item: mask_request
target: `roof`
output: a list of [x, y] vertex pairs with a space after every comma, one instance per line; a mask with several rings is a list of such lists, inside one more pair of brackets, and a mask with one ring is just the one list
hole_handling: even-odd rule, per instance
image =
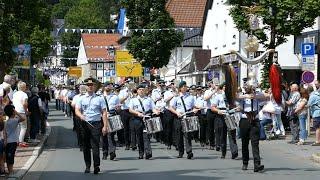
[[184, 34], [183, 46], [186, 47], [202, 47], [202, 36], [200, 35], [201, 31], [200, 29], [194, 29], [190, 31], [188, 30], [183, 32]]
[[193, 52], [192, 58], [190, 63], [188, 64], [177, 73], [179, 74], [192, 73], [198, 71], [203, 71], [206, 66], [210, 61], [211, 55], [211, 50], [198, 49], [194, 49]]
[[86, 55], [88, 60], [93, 59], [102, 59], [106, 61], [113, 61], [114, 59], [114, 57], [109, 56], [107, 49], [108, 46], [114, 46], [115, 49], [117, 49], [119, 45], [117, 41], [120, 39], [120, 34], [81, 34], [82, 37], [85, 49]]
[[167, 9], [171, 16], [174, 20], [175, 21], [175, 25], [179, 27], [202, 27], [204, 19], [206, 8], [207, 0], [169, 0], [166, 6]]

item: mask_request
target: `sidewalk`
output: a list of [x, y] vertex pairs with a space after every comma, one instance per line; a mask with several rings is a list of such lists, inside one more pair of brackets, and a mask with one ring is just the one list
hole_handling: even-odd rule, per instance
[[315, 131], [312, 131], [310, 136], [306, 139], [306, 144], [304, 145], [287, 144], [289, 143], [287, 142], [291, 140], [291, 136], [290, 132], [287, 132], [286, 135], [285, 139], [277, 140], [272, 140], [260, 141], [260, 144], [265, 145], [269, 147], [271, 147], [274, 152], [281, 151], [282, 151], [289, 155], [294, 156], [298, 159], [300, 158], [303, 159], [308, 159], [315, 162], [320, 163], [320, 147], [318, 146], [311, 146], [312, 143], [315, 142]]
[[14, 174], [7, 177], [0, 177], [0, 180], [3, 179], [20, 179], [26, 174], [29, 169], [33, 164], [42, 151], [47, 139], [51, 132], [51, 127], [49, 126], [48, 125], [46, 134], [39, 137], [40, 143], [34, 144], [29, 144], [29, 147], [18, 147], [16, 152], [15, 159], [14, 170]]

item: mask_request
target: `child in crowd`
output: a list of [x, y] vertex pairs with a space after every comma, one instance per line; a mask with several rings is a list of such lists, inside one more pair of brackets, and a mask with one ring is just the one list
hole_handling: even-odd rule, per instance
[[14, 158], [18, 142], [19, 142], [18, 131], [18, 124], [21, 122], [26, 120], [26, 118], [22, 116], [16, 111], [14, 106], [12, 105], [6, 105], [4, 109], [5, 114], [9, 117], [5, 124], [4, 140], [5, 148], [6, 161], [8, 169], [8, 173], [11, 174], [13, 173]]

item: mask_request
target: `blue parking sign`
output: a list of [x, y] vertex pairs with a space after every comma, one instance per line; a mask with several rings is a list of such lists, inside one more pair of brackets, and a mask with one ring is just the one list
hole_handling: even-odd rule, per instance
[[313, 43], [302, 43], [301, 46], [301, 54], [303, 57], [310, 56], [314, 56], [315, 52], [315, 44]]

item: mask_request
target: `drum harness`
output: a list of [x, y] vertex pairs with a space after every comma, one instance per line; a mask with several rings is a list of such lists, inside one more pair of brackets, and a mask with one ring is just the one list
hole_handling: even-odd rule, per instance
[[190, 109], [189, 112], [186, 108], [185, 103], [182, 96], [180, 96], [180, 98], [181, 100], [185, 111], [184, 116], [187, 117], [192, 116], [192, 112]]
[[141, 99], [137, 98], [143, 111], [144, 117], [142, 118], [143, 124], [144, 122], [145, 127], [144, 131], [147, 132], [147, 125], [145, 124], [147, 124], [145, 120], [147, 119], [145, 118], [151, 118], [152, 117], [151, 110], [147, 112], [146, 112], [142, 102]]
[[253, 123], [255, 121], [256, 117], [256, 116], [258, 113], [258, 108], [259, 110], [258, 105], [259, 107], [258, 102], [256, 102], [257, 106], [257, 107], [256, 111], [252, 111], [254, 110], [253, 105], [254, 102], [252, 98], [251, 100], [251, 111], [249, 112], [245, 112], [244, 110], [245, 102], [243, 102], [242, 107], [243, 105], [242, 109], [242, 113], [245, 114], [246, 114], [247, 118], [247, 120], [251, 123]]

